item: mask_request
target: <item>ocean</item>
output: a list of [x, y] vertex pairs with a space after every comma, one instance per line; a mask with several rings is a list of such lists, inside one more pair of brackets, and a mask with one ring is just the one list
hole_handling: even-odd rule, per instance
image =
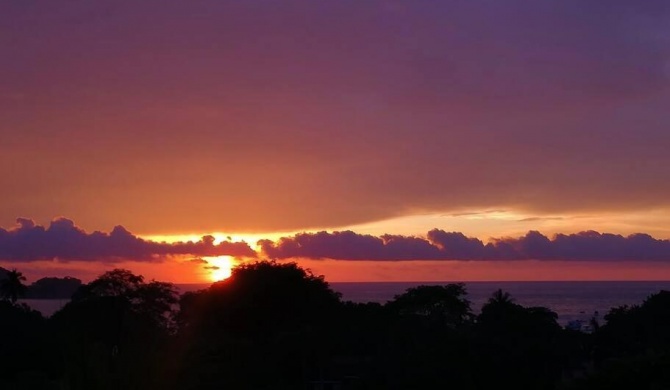
[[[670, 290], [670, 281], [577, 281], [573, 282], [466, 282], [466, 289], [474, 312], [478, 313], [482, 306], [495, 290], [500, 288], [511, 294], [516, 303], [526, 306], [543, 306], [557, 312], [560, 325], [566, 325], [572, 321], [587, 321], [595, 315], [601, 321], [610, 308], [625, 305], [640, 304], [648, 296], [662, 290]], [[336, 282], [330, 284], [333, 289], [341, 293], [343, 299], [358, 302], [373, 302], [384, 303], [411, 287], [425, 285], [445, 284], [450, 282]], [[68, 300], [21, 300], [46, 316], [51, 315], [66, 304]], [[206, 284], [177, 285], [181, 291], [190, 291], [207, 287]]]

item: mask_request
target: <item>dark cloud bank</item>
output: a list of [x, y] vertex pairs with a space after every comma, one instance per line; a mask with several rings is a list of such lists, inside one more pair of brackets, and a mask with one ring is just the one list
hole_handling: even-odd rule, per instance
[[7, 230], [0, 228], [0, 260], [15, 261], [57, 260], [64, 261], [96, 261], [139, 260], [148, 261], [157, 260], [169, 256], [181, 255], [204, 256], [218, 256], [225, 255], [255, 257], [256, 253], [245, 242], [222, 242], [215, 245], [213, 236], [204, 236], [200, 241], [168, 243], [145, 240], [134, 235], [121, 226], [117, 226], [109, 233], [96, 231], [88, 233], [76, 226], [72, 220], [61, 218], [53, 220], [48, 227], [37, 225], [30, 219], [18, 218], [16, 228]]
[[426, 238], [392, 235], [375, 236], [358, 234], [351, 231], [307, 233], [298, 234], [292, 237], [285, 237], [274, 243], [269, 240], [262, 240], [260, 244], [264, 253], [270, 258], [281, 259], [297, 257], [317, 259], [359, 260], [561, 260], [624, 261], [628, 260], [645, 261], [670, 260], [670, 241], [656, 239], [646, 234], [635, 234], [626, 236], [588, 231], [568, 235], [560, 234], [551, 239], [534, 230], [521, 237], [496, 239], [486, 244], [479, 239], [467, 237], [461, 233], [435, 229], [428, 232]]
[[[519, 238], [499, 238], [486, 243], [458, 232], [448, 232], [434, 228], [424, 237], [389, 235], [378, 236], [359, 234], [351, 231], [304, 233], [282, 238], [275, 242], [268, 240], [258, 241], [263, 255], [273, 259], [305, 258], [318, 259], [398, 261], [403, 260], [532, 260], [655, 261], [670, 260], [670, 240], [662, 240], [640, 233], [626, 236], [588, 231], [568, 235], [562, 234], [549, 238], [534, 230]], [[245, 257], [258, 257], [257, 253], [245, 242], [222, 242], [215, 245], [213, 236], [204, 236], [200, 241], [168, 243], [145, 240], [134, 235], [121, 226], [117, 226], [109, 233], [96, 231], [89, 234], [77, 226], [73, 221], [63, 218], [54, 219], [48, 227], [37, 225], [31, 220], [19, 218], [16, 227], [8, 230], [0, 228], [0, 260], [22, 262], [45, 260], [74, 261], [110, 261], [129, 260], [156, 261], [171, 256], [186, 255], [196, 257], [191, 261], [206, 264], [199, 256], [218, 256], [227, 255]]]

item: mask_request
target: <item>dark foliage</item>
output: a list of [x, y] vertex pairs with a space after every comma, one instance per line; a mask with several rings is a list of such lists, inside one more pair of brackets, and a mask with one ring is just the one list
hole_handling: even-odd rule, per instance
[[53, 366], [55, 359], [50, 354], [52, 350], [52, 345], [46, 333], [47, 327], [46, 321], [39, 312], [33, 310], [25, 305], [12, 303], [8, 301], [0, 301], [0, 379], [0, 388], [5, 388], [4, 384], [10, 384], [17, 381], [21, 378], [29, 377], [34, 374], [40, 376], [47, 377], [55, 374], [56, 370]]
[[9, 298], [0, 302], [0, 372], [3, 389], [199, 389], [481, 389], [504, 388], [533, 389], [670, 389], [670, 293], [664, 291], [652, 296], [639, 306], [615, 308], [606, 316], [607, 323], [588, 334], [560, 328], [556, 314], [546, 308], [521, 306], [506, 292], [496, 290], [477, 316], [472, 313], [464, 284], [413, 287], [386, 304], [343, 302], [322, 278], [292, 263], [256, 262], [237, 267], [230, 278], [208, 288], [178, 296], [171, 284], [145, 280], [125, 270], [114, 270], [79, 288], [66, 306], [49, 319]]
[[63, 381], [73, 389], [139, 389], [154, 388], [162, 374], [162, 370], [167, 360], [165, 353], [170, 342], [170, 335], [174, 331], [173, 318], [178, 296], [172, 285], [160, 282], [145, 283], [142, 277], [125, 270], [115, 270], [106, 273], [89, 284], [82, 286], [74, 295], [72, 301], [50, 319], [53, 336], [59, 344], [61, 371], [64, 376]]
[[[233, 270], [231, 277], [202, 291], [185, 294], [181, 300], [181, 310], [178, 318], [180, 347], [176, 354], [180, 360], [178, 381], [180, 388], [189, 389], [221, 388], [227, 386], [258, 388], [296, 388], [302, 386], [311, 373], [332, 347], [333, 325], [341, 305], [338, 294], [332, 291], [322, 277], [318, 277], [292, 263], [281, 264], [265, 262], [244, 265]], [[221, 375], [221, 368], [226, 368], [226, 375]]]
[[2, 279], [0, 279], [0, 299], [7, 300], [14, 303], [21, 297], [25, 296], [28, 287], [24, 283], [26, 280], [25, 276], [20, 272], [13, 268], [11, 271], [6, 271]]
[[647, 298], [641, 305], [628, 306], [614, 308], [605, 316], [606, 324], [599, 328], [595, 335], [594, 346], [594, 369], [583, 379], [575, 382], [572, 388], [577, 389], [663, 389], [670, 389], [670, 291], [662, 291]]

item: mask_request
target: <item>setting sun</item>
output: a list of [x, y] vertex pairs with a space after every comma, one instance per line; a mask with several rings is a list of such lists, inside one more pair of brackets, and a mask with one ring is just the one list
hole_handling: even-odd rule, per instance
[[208, 277], [213, 281], [219, 281], [230, 277], [232, 269], [234, 266], [234, 260], [232, 256], [220, 256], [216, 257], [205, 257], [209, 264], [208, 269], [209, 273]]

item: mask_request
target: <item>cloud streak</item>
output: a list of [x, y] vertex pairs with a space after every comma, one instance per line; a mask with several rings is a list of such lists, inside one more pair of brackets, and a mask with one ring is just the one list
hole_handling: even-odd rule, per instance
[[132, 234], [122, 226], [116, 226], [108, 233], [96, 231], [88, 233], [80, 228], [71, 220], [64, 218], [54, 219], [48, 227], [38, 225], [30, 219], [18, 218], [16, 227], [8, 230], [0, 228], [0, 260], [19, 262], [46, 260], [69, 261], [98, 261], [109, 262], [126, 260], [149, 261], [159, 261], [165, 257], [185, 255], [196, 256], [219, 256], [226, 255], [242, 257], [255, 257], [256, 253], [244, 242], [234, 242], [224, 241], [216, 244], [213, 236], [204, 236], [198, 241], [168, 243], [145, 240]]
[[574, 234], [558, 234], [552, 238], [547, 237], [536, 231], [531, 231], [522, 237], [493, 239], [489, 244], [460, 233], [434, 229], [427, 233], [425, 238], [419, 237], [391, 235], [375, 236], [358, 234], [353, 231], [304, 233], [282, 238], [275, 242], [264, 240], [259, 242], [264, 254], [272, 259], [305, 258], [315, 259], [396, 261], [405, 260], [556, 260], [579, 261], [659, 261], [670, 260], [670, 241], [658, 239], [640, 233], [627, 236], [591, 231], [586, 231]]

